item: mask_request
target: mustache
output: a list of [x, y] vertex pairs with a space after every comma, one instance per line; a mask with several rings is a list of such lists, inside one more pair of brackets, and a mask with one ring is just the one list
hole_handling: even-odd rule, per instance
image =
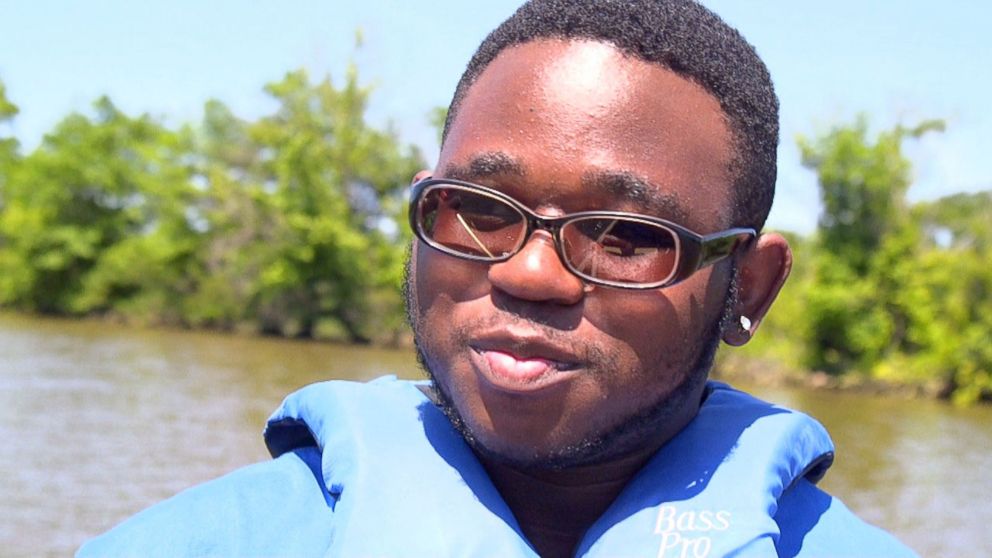
[[505, 311], [497, 311], [472, 322], [455, 328], [456, 337], [460, 340], [466, 340], [471, 337], [471, 332], [495, 330], [518, 326], [537, 331], [539, 335], [553, 342], [560, 343], [573, 343], [574, 341], [568, 333], [552, 326], [545, 322]]
[[570, 330], [563, 330], [526, 316], [503, 311], [498, 311], [473, 321], [471, 324], [465, 324], [455, 327], [453, 331], [455, 341], [462, 346], [467, 346], [475, 337], [478, 332], [500, 330], [517, 326], [534, 331], [550, 343], [559, 346], [566, 347], [584, 362], [596, 368], [608, 365], [612, 362], [616, 362], [620, 357], [605, 349], [598, 343], [592, 343], [584, 339]]

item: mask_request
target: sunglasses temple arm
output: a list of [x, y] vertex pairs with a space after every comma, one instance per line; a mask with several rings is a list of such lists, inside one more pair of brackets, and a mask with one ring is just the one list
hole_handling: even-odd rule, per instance
[[726, 235], [704, 240], [701, 244], [697, 269], [702, 268], [715, 263], [729, 256], [742, 244], [755, 235], [752, 231], [736, 231]]
[[455, 215], [458, 221], [473, 240], [479, 247], [479, 248], [485, 252], [488, 257], [493, 258], [493, 254], [488, 250], [471, 229], [464, 220], [460, 213], [456, 213]]

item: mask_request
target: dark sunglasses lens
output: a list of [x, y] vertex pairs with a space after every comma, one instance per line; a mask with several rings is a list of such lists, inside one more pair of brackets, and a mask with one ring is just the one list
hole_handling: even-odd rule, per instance
[[628, 218], [589, 217], [572, 221], [562, 229], [563, 251], [570, 266], [580, 274], [590, 278], [631, 285], [640, 284], [662, 283], [670, 279], [676, 271], [679, 254], [679, 243], [677, 235], [671, 230], [661, 225]]
[[485, 194], [454, 185], [432, 185], [421, 195], [416, 214], [421, 232], [427, 241], [454, 253], [487, 259], [498, 259], [515, 251], [526, 233], [527, 225], [523, 215], [514, 207], [498, 199]]

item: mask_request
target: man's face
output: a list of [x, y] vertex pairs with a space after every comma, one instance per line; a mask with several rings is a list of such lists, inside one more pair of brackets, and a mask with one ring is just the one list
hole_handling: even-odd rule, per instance
[[[726, 301], [731, 272], [728, 262], [705, 268], [682, 283], [663, 289], [636, 291], [586, 285], [561, 265], [548, 233], [537, 230], [520, 253], [505, 262], [490, 264], [466, 261], [437, 252], [417, 241], [410, 281], [410, 310], [420, 355], [470, 441], [481, 453], [524, 466], [561, 466], [609, 460], [651, 443], [671, 423], [681, 427], [695, 413], [718, 334], [717, 327]], [[703, 234], [730, 228], [731, 136], [718, 102], [702, 88], [661, 67], [625, 56], [607, 43], [539, 41], [508, 49], [491, 63], [468, 92], [451, 127], [434, 177], [466, 180], [503, 191], [545, 216], [589, 210], [621, 210], [659, 216]]]

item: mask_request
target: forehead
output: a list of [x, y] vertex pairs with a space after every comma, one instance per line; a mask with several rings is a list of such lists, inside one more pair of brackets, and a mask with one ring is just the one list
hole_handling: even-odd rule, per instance
[[462, 100], [442, 150], [437, 174], [444, 177], [447, 170], [469, 174], [460, 178], [491, 179], [493, 183], [516, 185], [538, 201], [564, 205], [590, 200], [594, 203], [614, 205], [626, 196], [664, 198], [667, 206], [673, 199], [690, 218], [687, 224], [707, 228], [728, 225], [732, 158], [730, 133], [718, 101], [701, 87], [663, 67], [624, 54], [609, 44], [591, 41], [540, 40], [506, 49], [484, 70]]

